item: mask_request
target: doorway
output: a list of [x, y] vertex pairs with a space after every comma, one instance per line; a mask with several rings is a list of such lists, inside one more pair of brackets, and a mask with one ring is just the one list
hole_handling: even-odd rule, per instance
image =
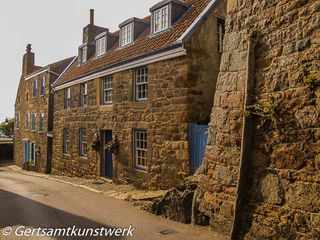
[[[104, 170], [103, 168], [104, 177], [108, 178], [109, 179], [113, 179], [113, 159], [112, 152], [109, 151], [103, 148]], [[103, 140], [104, 138], [103, 146], [109, 142], [112, 141], [112, 130], [106, 130], [105, 132], [104, 130], [104, 135]]]

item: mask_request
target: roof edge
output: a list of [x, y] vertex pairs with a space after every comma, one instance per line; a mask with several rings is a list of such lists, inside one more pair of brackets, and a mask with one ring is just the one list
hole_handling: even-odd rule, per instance
[[187, 29], [175, 42], [176, 43], [184, 43], [188, 41], [193, 35], [194, 33], [198, 28], [205, 20], [208, 15], [213, 9], [220, 0], [212, 0], [205, 8], [196, 19]]
[[141, 56], [113, 64], [106, 67], [82, 76], [78, 78], [69, 81], [60, 85], [55, 85], [53, 90], [56, 91], [84, 82], [98, 78], [103, 76], [112, 74], [141, 66], [178, 57], [186, 55], [186, 50], [182, 44], [176, 44], [163, 49], [160, 51], [150, 52]]
[[61, 76], [71, 67], [74, 62], [78, 57], [76, 55], [68, 65], [59, 76], [51, 85], [53, 87], [54, 87], [56, 83], [60, 80]]

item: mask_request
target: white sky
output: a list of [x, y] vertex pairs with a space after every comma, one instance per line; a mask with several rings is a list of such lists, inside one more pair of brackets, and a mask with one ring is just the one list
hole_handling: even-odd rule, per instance
[[0, 59], [0, 122], [4, 121], [6, 117], [14, 117], [14, 104], [18, 85], [21, 74], [22, 62], [22, 57], [25, 51], [27, 43], [32, 43], [32, 50], [35, 54], [35, 64], [41, 66], [45, 66], [51, 63], [76, 55], [78, 46], [82, 44], [82, 28], [89, 23], [89, 9], [95, 9], [95, 25], [108, 28], [112, 32], [118, 29], [118, 25], [125, 20], [131, 17], [136, 17], [141, 18], [149, 15], [149, 8], [162, 0], [117, 0], [113, 1], [103, 0], [0, 0], [0, 46], [1, 50]]

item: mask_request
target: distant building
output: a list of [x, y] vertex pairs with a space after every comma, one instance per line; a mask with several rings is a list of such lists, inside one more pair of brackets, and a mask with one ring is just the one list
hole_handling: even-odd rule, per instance
[[5, 161], [14, 159], [13, 158], [13, 139], [8, 137], [0, 136], [0, 161]]
[[53, 124], [52, 120], [53, 110], [53, 95], [51, 85], [71, 62], [72, 58], [66, 59], [49, 65], [45, 67], [35, 66], [34, 54], [31, 50], [31, 45], [28, 43], [26, 52], [23, 57], [22, 74], [19, 85], [15, 105], [15, 118], [14, 141], [14, 160], [17, 165], [21, 166], [28, 165], [29, 169], [42, 172], [51, 172], [52, 147], [52, 136]]
[[54, 84], [55, 98], [54, 104], [53, 153], [52, 170], [56, 173], [74, 176], [103, 176], [122, 183], [132, 183], [139, 188], [158, 189], [165, 189], [173, 186], [192, 173], [201, 162], [205, 144], [205, 128], [201, 128], [202, 134], [199, 139], [191, 137], [191, 128], [199, 123], [206, 125], [209, 121], [221, 57], [226, 7], [226, 1], [220, 0], [164, 0], [150, 8], [150, 16], [142, 19], [130, 18], [119, 25], [120, 30], [112, 33], [106, 28], [95, 26], [93, 12], [91, 11], [90, 23], [83, 29], [83, 42], [79, 49], [78, 56]]

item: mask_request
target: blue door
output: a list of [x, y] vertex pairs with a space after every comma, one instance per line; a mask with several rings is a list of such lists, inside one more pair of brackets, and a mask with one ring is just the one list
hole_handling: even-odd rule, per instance
[[[109, 150], [108, 152], [105, 148], [104, 153], [104, 176], [107, 178], [112, 179], [113, 177], [113, 165], [112, 154]], [[104, 132], [104, 142], [105, 144], [111, 141], [112, 141], [112, 131], [110, 130], [108, 130]]]
[[202, 163], [203, 161], [206, 146], [208, 138], [208, 125], [198, 125], [197, 123], [193, 122], [189, 124], [188, 129], [189, 135], [189, 139], [190, 159], [190, 171], [191, 175], [195, 173], [195, 172]]
[[29, 142], [28, 141], [24, 141], [24, 163], [28, 162], [29, 160]]

